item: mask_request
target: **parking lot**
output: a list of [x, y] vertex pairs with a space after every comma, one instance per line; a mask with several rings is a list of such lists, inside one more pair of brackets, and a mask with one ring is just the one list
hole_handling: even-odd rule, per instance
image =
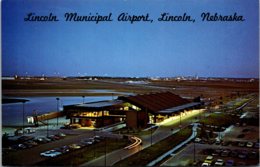
[[[230, 143], [227, 145], [222, 143], [218, 144], [207, 144], [195, 143], [195, 145], [192, 141], [192, 143], [188, 144], [184, 149], [171, 156], [168, 160], [164, 162], [161, 166], [191, 166], [193, 165], [198, 166], [202, 166], [202, 165], [205, 161], [207, 157], [208, 156], [212, 156], [212, 160], [206, 162], [209, 164], [207, 165], [214, 166], [217, 160], [219, 159], [223, 160], [223, 164], [218, 166], [224, 166], [229, 160], [229, 162], [233, 161], [232, 166], [256, 165], [259, 164], [259, 147], [256, 143], [251, 147], [244, 146], [240, 146], [236, 145], [238, 143]], [[196, 162], [194, 165], [193, 163], [194, 157]], [[194, 155], [195, 152], [195, 157]]]
[[13, 139], [13, 141], [9, 141], [10, 146], [3, 149], [3, 165], [31, 165], [36, 164], [56, 156], [67, 153], [72, 152], [78, 149], [85, 148], [103, 141], [104, 137], [108, 138], [113, 139], [123, 138], [119, 135], [106, 133], [107, 132], [98, 132], [86, 130], [65, 130], [61, 129], [59, 130], [54, 130], [49, 132], [49, 136], [44, 135], [42, 134], [46, 132], [37, 132], [37, 136], [35, 133], [31, 134], [27, 134], [23, 136], [18, 136]]
[[[223, 112], [213, 113], [212, 121], [208, 125], [209, 119], [200, 128], [199, 134], [196, 139], [181, 150], [176, 153], [171, 155], [166, 161], [161, 164], [161, 166], [259, 166], [259, 127], [257, 123], [252, 121], [259, 120], [259, 114], [256, 114], [259, 110], [258, 102], [259, 104], [258, 97], [250, 103], [242, 110], [233, 110], [230, 112]], [[230, 124], [229, 127], [222, 126], [222, 127], [215, 125], [224, 125], [224, 121]], [[221, 117], [217, 117], [218, 113], [224, 115]], [[231, 115], [231, 119], [227, 119], [230, 117]], [[215, 120], [220, 119], [217, 121]]]

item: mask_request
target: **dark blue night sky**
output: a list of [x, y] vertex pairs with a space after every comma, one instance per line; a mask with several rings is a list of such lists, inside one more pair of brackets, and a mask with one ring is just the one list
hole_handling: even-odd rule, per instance
[[[258, 77], [259, 73], [259, 15], [259, 0], [253, 0], [172, 0], [156, 0], [143, 1], [135, 0], [124, 1], [78, 0], [6, 0], [2, 2], [2, 75], [50, 75], [71, 76], [82, 75], [121, 76], [144, 77], [149, 76], [172, 77], [181, 75], [188, 76], [223, 77]], [[97, 25], [93, 22], [64, 22], [64, 16], [65, 12], [76, 12], [81, 15], [85, 15], [98, 13], [102, 15], [113, 14], [113, 22], [101, 22]], [[245, 22], [202, 22], [200, 16], [202, 12], [208, 12], [229, 15], [236, 13], [245, 17]], [[153, 23], [140, 22], [131, 24], [127, 22], [117, 22], [117, 16], [123, 12], [139, 15], [148, 13], [154, 21]], [[189, 22], [158, 22], [157, 19], [163, 11], [175, 15], [181, 15], [185, 12], [196, 19], [195, 23]], [[24, 17], [31, 12], [41, 15], [52, 13], [58, 16], [60, 22], [25, 22]]]

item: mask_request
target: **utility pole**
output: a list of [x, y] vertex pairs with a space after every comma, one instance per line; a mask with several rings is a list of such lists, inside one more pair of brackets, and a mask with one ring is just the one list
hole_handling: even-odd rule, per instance
[[194, 142], [193, 153], [193, 160], [194, 166], [196, 161], [195, 158], [196, 151], [195, 146], [195, 140], [196, 136], [195, 131], [196, 133], [195, 129], [193, 129], [194, 136], [194, 140], [193, 144]]
[[[57, 103], [57, 113], [59, 110], [59, 100], [61, 99], [57, 98], [56, 97]], [[57, 115], [57, 127], [58, 125], [58, 119], [59, 115]], [[58, 112], [58, 114], [59, 114], [59, 113]]]
[[82, 96], [83, 100], [83, 104], [84, 104], [84, 100], [85, 96]]
[[24, 135], [24, 123], [25, 125], [24, 121], [25, 109], [25, 101], [22, 101], [23, 107], [23, 123], [22, 132]]
[[[94, 149], [94, 159], [96, 156], [96, 151], [95, 147], [96, 148], [95, 144], [93, 149]], [[94, 138], [96, 136], [96, 132], [94, 128]]]
[[105, 138], [105, 167], [106, 167], [106, 136]]
[[49, 123], [47, 115], [44, 117], [46, 117], [47, 123], [47, 137], [49, 137], [49, 128], [48, 130], [49, 126], [48, 128], [49, 124], [48, 126]]
[[181, 117], [182, 113], [180, 111], [180, 123], [179, 127], [181, 128], [182, 126]]
[[150, 137], [151, 141], [150, 140], [151, 143], [151, 147], [152, 145], [152, 127], [150, 130], [150, 135], [151, 139]]

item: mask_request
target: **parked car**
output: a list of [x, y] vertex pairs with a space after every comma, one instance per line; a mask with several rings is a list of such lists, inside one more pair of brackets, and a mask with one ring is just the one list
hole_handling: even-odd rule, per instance
[[256, 159], [258, 156], [257, 157], [257, 153], [258, 152], [252, 151], [248, 154], [248, 158], [252, 159]]
[[212, 154], [213, 156], [218, 155], [220, 155], [223, 150], [221, 149], [216, 149]]
[[200, 138], [196, 138], [194, 141], [194, 142], [198, 143], [202, 140]]
[[211, 166], [210, 165], [209, 163], [204, 163], [206, 162], [202, 163], [201, 167]]
[[253, 147], [253, 142], [247, 142], [246, 147], [250, 147], [249, 148]]
[[238, 155], [239, 158], [244, 159], [246, 158], [248, 154], [247, 151], [243, 150], [244, 151], [241, 151]]
[[204, 159], [204, 163], [209, 163], [207, 164], [211, 165], [213, 161], [213, 156], [209, 156], [211, 155], [207, 156], [205, 160]]
[[38, 143], [32, 140], [28, 140], [30, 141], [25, 142], [25, 145], [27, 143], [33, 145], [33, 146], [37, 146], [38, 144]]
[[60, 153], [62, 152], [59, 152], [55, 150], [48, 150], [50, 151], [46, 151], [39, 154], [42, 156], [49, 157], [55, 157], [62, 154]]
[[217, 160], [214, 165], [217, 166], [223, 166], [224, 165], [224, 161], [221, 159], [217, 159]]
[[234, 160], [227, 160], [225, 164], [225, 166], [233, 166], [234, 164]]
[[62, 133], [59, 133], [58, 136], [61, 137], [66, 137], [66, 134]]
[[254, 148], [259, 148], [259, 142], [257, 142], [256, 144], [255, 142]]
[[51, 141], [51, 140], [46, 137], [37, 137], [33, 140], [36, 141], [38, 143], [47, 143]]
[[88, 145], [92, 145], [94, 143], [92, 142], [87, 140], [86, 142], [86, 140], [82, 140], [81, 143], [85, 144], [87, 146]]
[[80, 149], [81, 147], [77, 144], [72, 144], [68, 146], [72, 149]]
[[216, 140], [215, 144], [218, 145], [222, 142], [221, 141], [219, 138], [216, 138]]
[[223, 146], [228, 146], [230, 143], [230, 141], [224, 141], [220, 144]]
[[244, 147], [245, 146], [245, 142], [239, 142], [238, 145], [240, 147]]
[[65, 145], [59, 148], [63, 151], [61, 152], [64, 153], [71, 151], [70, 150], [69, 146]]
[[14, 144], [16, 145], [12, 145], [11, 148], [12, 149], [16, 150], [23, 149], [27, 148], [26, 145], [22, 144]]
[[229, 155], [232, 157], [237, 157], [238, 153], [238, 151], [236, 150], [232, 150], [231, 154]]
[[226, 157], [229, 156], [229, 155], [231, 151], [229, 150], [224, 150], [221, 154], [222, 157]]
[[103, 140], [104, 138], [100, 136], [97, 136], [97, 135], [93, 137], [94, 139]]
[[208, 142], [208, 144], [214, 144], [215, 143], [215, 139], [210, 139]]

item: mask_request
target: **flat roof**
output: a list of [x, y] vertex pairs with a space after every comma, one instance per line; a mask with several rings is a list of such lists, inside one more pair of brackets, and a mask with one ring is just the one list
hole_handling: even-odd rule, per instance
[[182, 110], [192, 107], [197, 106], [201, 104], [200, 102], [194, 102], [190, 103], [178, 106], [163, 110], [159, 111], [158, 112], [158, 113], [165, 114], [169, 114]]
[[102, 101], [94, 102], [79, 104], [75, 106], [81, 107], [96, 108], [103, 107], [107, 107], [121, 104], [124, 102], [120, 100], [113, 100], [109, 101]]
[[92, 102], [79, 104], [71, 105], [63, 106], [66, 108], [79, 108], [83, 109], [81, 108], [96, 109], [102, 109], [111, 107], [123, 104], [124, 102], [121, 100], [105, 100], [107, 101], [102, 101]]

